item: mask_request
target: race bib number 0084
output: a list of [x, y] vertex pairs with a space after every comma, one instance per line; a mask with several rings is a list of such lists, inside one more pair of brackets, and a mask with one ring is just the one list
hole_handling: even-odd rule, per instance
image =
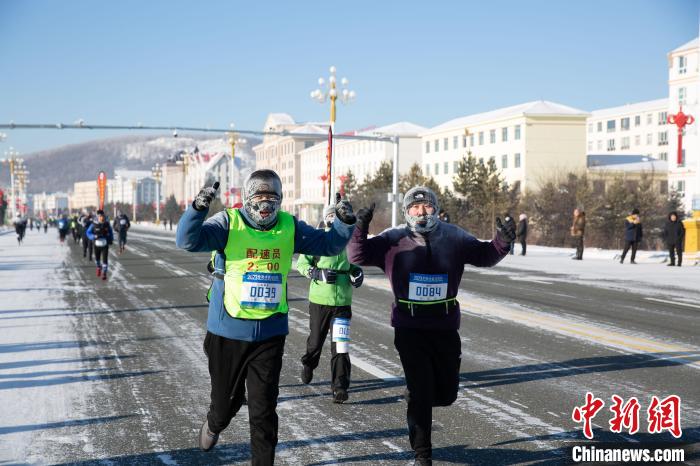
[[413, 301], [435, 301], [447, 299], [448, 274], [427, 274], [411, 273], [409, 277], [409, 299]]
[[282, 297], [282, 275], [278, 273], [244, 273], [241, 292], [241, 305], [248, 308], [267, 309], [273, 309], [278, 307]]

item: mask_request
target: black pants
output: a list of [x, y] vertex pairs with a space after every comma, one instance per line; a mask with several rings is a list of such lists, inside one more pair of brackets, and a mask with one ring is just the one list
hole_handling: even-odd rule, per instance
[[86, 237], [87, 236], [83, 236], [82, 239], [83, 253], [83, 257], [88, 257], [87, 253], [89, 252], [89, 260], [92, 260], [93, 252], [93, 242]]
[[223, 432], [243, 404], [247, 384], [248, 394], [247, 402], [249, 417], [252, 459], [252, 465], [270, 465], [274, 464], [275, 450], [278, 440], [278, 418], [276, 410], [285, 340], [284, 335], [257, 342], [250, 342], [230, 339], [207, 332], [204, 342], [204, 350], [208, 358], [208, 363], [211, 380], [211, 403], [207, 417], [210, 430], [214, 433]]
[[625, 241], [625, 244], [623, 252], [621, 258], [621, 262], [623, 262], [627, 253], [631, 246], [632, 251], [631, 256], [631, 262], [634, 262], [636, 255], [637, 249], [639, 242], [635, 241]]
[[[309, 321], [310, 332], [307, 342], [307, 347], [305, 355], [301, 359], [302, 364], [314, 369], [318, 366], [324, 343], [334, 318], [351, 318], [351, 306], [330, 306], [322, 305], [310, 302], [309, 307], [310, 323]], [[336, 343], [332, 341], [331, 346], [331, 382], [333, 390], [340, 389], [347, 390], [350, 384], [351, 366], [349, 353], [336, 353]]]
[[432, 454], [431, 434], [432, 416], [432, 406], [450, 406], [457, 398], [461, 357], [461, 341], [457, 330], [429, 330], [402, 328], [395, 328], [395, 346], [399, 354], [405, 375], [408, 390], [407, 409], [407, 421], [409, 432], [409, 440], [417, 458], [430, 458]]
[[120, 230], [118, 237], [119, 235], [119, 247], [122, 248], [127, 242], [127, 235], [126, 231], [122, 233]]
[[522, 239], [520, 240], [521, 248], [522, 248], [521, 255], [526, 255], [526, 239]]
[[675, 262], [674, 251], [677, 256], [678, 258], [677, 264], [680, 265], [682, 264], [682, 257], [683, 249], [682, 245], [673, 244], [669, 244], [668, 247], [669, 251], [670, 263], [675, 265], [676, 261]]
[[575, 236], [574, 239], [574, 243], [576, 250], [576, 259], [582, 259], [584, 247], [584, 241], [583, 236]]
[[108, 263], [108, 254], [109, 246], [99, 247], [95, 246], [94, 249], [95, 256], [95, 260], [98, 266], [101, 264], [104, 267], [106, 267]]

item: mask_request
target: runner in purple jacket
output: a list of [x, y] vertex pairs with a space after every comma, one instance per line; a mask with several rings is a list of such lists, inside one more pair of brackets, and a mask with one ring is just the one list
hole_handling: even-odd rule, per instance
[[392, 306], [391, 323], [395, 330], [395, 344], [404, 370], [407, 386], [407, 419], [410, 443], [415, 452], [416, 464], [431, 464], [432, 447], [431, 440], [432, 406], [450, 406], [457, 398], [461, 357], [461, 343], [458, 331], [460, 324], [460, 311], [457, 297], [465, 263], [480, 267], [492, 267], [509, 253], [509, 245], [515, 238], [515, 230], [497, 219], [497, 235], [491, 242], [478, 240], [458, 226], [442, 222], [438, 219], [439, 203], [436, 194], [427, 187], [419, 186], [408, 191], [404, 197], [403, 208], [406, 224], [385, 231], [371, 239], [367, 238], [374, 207], [361, 209], [357, 214], [357, 224], [348, 247], [348, 258], [354, 264], [380, 267], [390, 279], [395, 300]]

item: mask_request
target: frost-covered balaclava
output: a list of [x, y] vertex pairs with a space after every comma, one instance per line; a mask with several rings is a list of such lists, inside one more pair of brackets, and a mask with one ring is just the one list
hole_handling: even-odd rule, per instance
[[336, 212], [335, 205], [329, 205], [324, 209], [323, 214], [323, 222], [326, 227], [331, 227], [336, 217]]
[[[435, 229], [438, 223], [438, 219], [439, 203], [436, 194], [430, 188], [423, 186], [419, 186], [411, 189], [405, 194], [403, 201], [403, 210], [406, 222], [409, 228], [413, 231], [419, 233], [427, 233]], [[417, 216], [410, 216], [408, 212], [410, 206], [417, 203], [429, 203], [434, 209], [433, 214]]]
[[[272, 225], [276, 222], [278, 212], [280, 208], [282, 197], [282, 185], [279, 176], [272, 170], [265, 169], [263, 170], [256, 170], [249, 175], [244, 182], [243, 205], [247, 218], [263, 229]], [[262, 195], [272, 196], [274, 199], [258, 199]]]

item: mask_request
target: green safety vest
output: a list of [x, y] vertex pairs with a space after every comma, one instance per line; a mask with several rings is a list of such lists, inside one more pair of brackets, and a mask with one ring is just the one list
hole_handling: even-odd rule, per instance
[[227, 209], [229, 220], [229, 234], [225, 249], [224, 306], [229, 315], [235, 318], [252, 319], [258, 320], [267, 318], [276, 313], [288, 313], [287, 292], [287, 276], [291, 268], [294, 249], [295, 226], [293, 216], [286, 212], [279, 211], [276, 224], [272, 229], [264, 231], [254, 229], [246, 225], [238, 209]]
[[352, 269], [356, 267], [349, 263], [345, 249], [339, 255], [329, 257], [323, 256], [317, 257], [305, 255], [299, 255], [297, 262], [297, 269], [303, 276], [308, 276], [310, 268], [315, 266], [320, 269], [330, 269], [338, 271], [337, 279], [335, 284], [329, 284], [322, 281], [312, 280], [310, 285], [309, 294], [309, 301], [317, 304], [331, 306], [344, 306], [351, 305], [352, 299], [353, 288], [350, 281], [350, 273]]

